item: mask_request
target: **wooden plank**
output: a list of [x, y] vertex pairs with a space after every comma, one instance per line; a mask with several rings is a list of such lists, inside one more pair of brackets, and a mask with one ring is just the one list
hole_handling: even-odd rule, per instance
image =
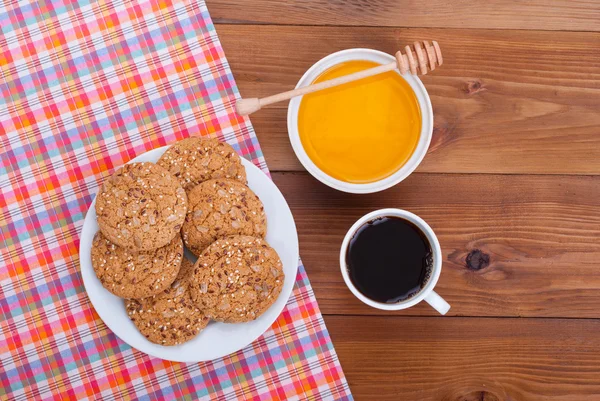
[[[264, 96], [292, 88], [304, 72], [317, 60], [337, 50], [354, 47], [365, 47], [391, 52], [418, 39], [430, 38], [439, 40], [444, 53], [445, 62], [442, 68], [422, 78], [432, 98], [435, 118], [434, 136], [430, 151], [419, 170], [423, 172], [575, 174], [600, 174], [600, 33], [562, 33], [525, 31], [463, 30], [368, 28], [246, 26], [220, 25], [217, 29], [242, 94], [247, 97]], [[287, 102], [255, 113], [252, 119], [271, 169], [285, 171], [301, 169], [287, 140], [286, 112]]]
[[423, 27], [544, 30], [575, 31], [600, 31], [600, 3], [587, 0], [572, 1], [566, 0], [554, 1], [550, 4], [543, 0], [535, 0], [524, 2], [517, 0], [481, 0], [468, 2], [436, 0], [424, 2], [389, 0], [380, 0], [376, 2], [360, 0], [341, 1], [335, 0], [305, 0], [301, 1], [257, 0], [250, 2], [238, 0], [208, 0], [208, 6], [214, 21], [232, 23], [255, 23], [289, 25], [381, 26], [396, 27]]
[[[466, 316], [583, 317], [600, 319], [600, 271], [598, 267], [600, 253], [600, 176], [551, 176], [428, 174], [414, 174], [394, 188], [377, 194], [354, 195], [332, 190], [305, 173], [277, 173], [272, 176], [291, 207], [299, 233], [301, 255], [321, 308], [326, 314], [375, 314], [379, 312], [361, 303], [346, 288], [339, 270], [339, 250], [344, 234], [357, 219], [370, 211], [386, 207], [395, 207], [410, 210], [425, 219], [435, 231], [442, 246], [444, 267], [436, 290], [452, 304], [451, 315]], [[477, 249], [489, 256], [489, 266], [477, 271], [466, 267], [466, 256]], [[398, 314], [409, 315], [433, 315], [437, 313], [423, 303]]]
[[596, 320], [448, 318], [372, 317], [326, 316], [326, 322], [351, 389], [357, 400], [502, 401], [506, 400], [521, 401], [536, 400], [577, 401], [585, 399], [600, 399], [600, 354], [597, 347], [600, 322]]

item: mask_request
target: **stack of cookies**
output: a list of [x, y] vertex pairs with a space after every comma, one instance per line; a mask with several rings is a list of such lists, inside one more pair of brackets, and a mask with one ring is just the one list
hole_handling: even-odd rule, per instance
[[[230, 323], [248, 322], [255, 319], [267, 310], [278, 297], [284, 282], [283, 267], [278, 255], [265, 241], [267, 223], [262, 201], [246, 186], [246, 172], [237, 153], [227, 144], [214, 139], [189, 138], [173, 144], [156, 163], [131, 163], [118, 170], [103, 185], [96, 199], [96, 211], [99, 228], [92, 245], [92, 265], [102, 285], [113, 294], [126, 299], [126, 308], [129, 316], [141, 333], [152, 342], [163, 345], [177, 345], [192, 339], [212, 320]], [[198, 258], [194, 265], [184, 257], [184, 245]]]

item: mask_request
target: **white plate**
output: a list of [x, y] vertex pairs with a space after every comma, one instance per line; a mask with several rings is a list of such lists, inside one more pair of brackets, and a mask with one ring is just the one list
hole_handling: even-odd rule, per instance
[[[198, 362], [216, 359], [240, 350], [255, 340], [270, 327], [282, 311], [290, 296], [296, 279], [299, 255], [298, 240], [295, 224], [289, 206], [275, 184], [258, 168], [250, 162], [242, 158], [242, 162], [246, 169], [249, 187], [257, 194], [263, 203], [267, 218], [267, 241], [277, 252], [282, 260], [285, 276], [283, 288], [276, 302], [261, 316], [256, 320], [248, 323], [230, 324], [212, 322], [193, 340], [178, 346], [162, 346], [149, 342], [137, 329], [128, 317], [123, 300], [107, 291], [97, 278], [91, 264], [91, 247], [94, 235], [98, 230], [95, 209], [95, 199], [91, 204], [85, 219], [81, 235], [80, 250], [80, 261], [82, 276], [87, 293], [100, 318], [121, 339], [133, 347], [149, 355], [167, 360], [181, 362]], [[165, 146], [142, 154], [129, 162], [156, 162], [169, 146]]]

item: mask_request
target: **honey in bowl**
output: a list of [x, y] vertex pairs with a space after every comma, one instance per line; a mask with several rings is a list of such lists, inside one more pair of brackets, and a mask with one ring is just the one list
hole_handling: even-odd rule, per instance
[[[318, 168], [330, 176], [349, 183], [369, 183], [381, 180], [395, 173], [408, 161], [415, 150], [419, 141], [421, 129], [421, 113], [416, 95], [409, 84], [395, 70], [377, 75], [303, 96], [298, 113], [298, 129], [301, 142], [308, 156]], [[321, 82], [377, 66], [379, 64], [369, 61], [355, 60], [338, 64], [330, 68], [317, 77], [313, 83]]]

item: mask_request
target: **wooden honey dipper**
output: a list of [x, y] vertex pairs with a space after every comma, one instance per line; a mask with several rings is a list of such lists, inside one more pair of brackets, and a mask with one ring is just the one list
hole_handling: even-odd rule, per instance
[[405, 49], [406, 55], [399, 51], [395, 54], [396, 61], [368, 69], [319, 83], [306, 86], [267, 97], [261, 99], [257, 98], [239, 99], [236, 104], [236, 110], [239, 115], [248, 115], [259, 110], [264, 106], [290, 99], [294, 97], [326, 89], [368, 77], [397, 69], [403, 74], [409, 72], [414, 75], [425, 75], [429, 70], [433, 71], [437, 65], [441, 66], [443, 62], [442, 54], [439, 46], [436, 41], [432, 41], [431, 44], [427, 41], [415, 41], [412, 48], [407, 45]]

